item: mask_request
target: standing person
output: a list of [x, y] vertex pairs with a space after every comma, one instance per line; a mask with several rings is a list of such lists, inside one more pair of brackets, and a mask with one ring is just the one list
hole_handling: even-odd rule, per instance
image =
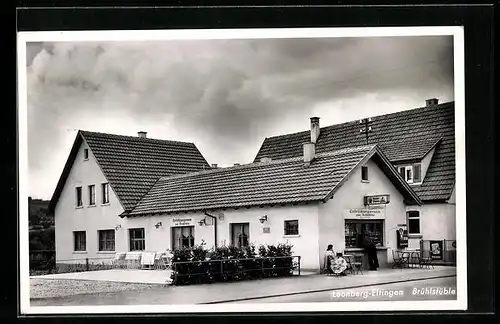
[[376, 246], [368, 234], [369, 233], [364, 233], [363, 235], [363, 239], [362, 243], [364, 248], [368, 255], [369, 265], [369, 270], [378, 270], [376, 269], [380, 267], [379, 266]]
[[330, 273], [332, 272], [331, 268], [332, 260], [333, 260], [335, 256], [333, 250], [333, 245], [331, 244], [329, 244], [325, 253], [324, 261], [323, 265], [324, 273]]

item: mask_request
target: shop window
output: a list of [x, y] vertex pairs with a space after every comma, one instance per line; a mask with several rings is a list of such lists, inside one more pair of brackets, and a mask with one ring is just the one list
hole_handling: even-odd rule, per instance
[[398, 170], [403, 179], [409, 183], [413, 184], [420, 183], [422, 182], [421, 175], [421, 164], [419, 163], [417, 164], [402, 166], [398, 166]]
[[299, 235], [299, 221], [297, 220], [288, 220], [284, 221], [284, 235]]
[[363, 181], [368, 181], [368, 167], [366, 166], [362, 166], [361, 170], [362, 180]]
[[409, 211], [408, 213], [407, 211], [408, 225], [408, 233], [411, 234], [420, 234], [420, 215], [419, 211]]
[[84, 231], [75, 231], [73, 232], [74, 240], [74, 251], [86, 251], [86, 232]]
[[345, 244], [346, 248], [362, 248], [362, 234], [365, 233], [370, 237], [377, 246], [383, 246], [384, 239], [383, 236], [383, 221], [381, 220], [366, 221], [350, 220], [345, 220]]
[[83, 206], [82, 191], [82, 187], [76, 187], [75, 190], [76, 207], [81, 207]]
[[172, 249], [175, 250], [185, 247], [193, 247], [194, 245], [194, 226], [184, 226], [180, 227], [172, 227]]
[[249, 223], [234, 223], [232, 224], [231, 225], [231, 229], [232, 245], [240, 247], [249, 245]]
[[89, 204], [90, 206], [94, 206], [95, 204], [95, 185], [90, 185], [88, 186], [89, 200]]
[[145, 250], [145, 233], [144, 228], [136, 228], [132, 229], [129, 229], [129, 250], [132, 251], [141, 251]]
[[99, 241], [99, 251], [115, 251], [115, 230], [100, 230], [98, 231]]

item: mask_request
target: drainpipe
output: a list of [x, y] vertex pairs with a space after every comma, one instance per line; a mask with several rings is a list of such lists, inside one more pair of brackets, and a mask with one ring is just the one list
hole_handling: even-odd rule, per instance
[[217, 247], [217, 217], [214, 216], [207, 213], [207, 212], [203, 213], [207, 216], [212, 218], [214, 222], [214, 238], [215, 242], [214, 245], [216, 249]]

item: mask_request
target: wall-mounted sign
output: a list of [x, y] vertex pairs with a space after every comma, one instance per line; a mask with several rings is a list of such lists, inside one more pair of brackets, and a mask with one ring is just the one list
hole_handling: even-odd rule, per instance
[[193, 225], [193, 219], [191, 218], [178, 218], [174, 217], [173, 219], [172, 217], [172, 226], [184, 226]]
[[368, 206], [369, 205], [377, 205], [388, 204], [390, 201], [390, 195], [386, 194], [382, 195], [378, 195], [366, 196], [364, 198], [364, 204]]
[[436, 260], [442, 260], [443, 258], [443, 241], [432, 241], [431, 239], [430, 244], [430, 249], [431, 259]]
[[396, 232], [397, 236], [397, 244], [398, 248], [402, 249], [408, 247], [408, 232], [406, 228], [406, 224], [398, 224], [398, 228]]
[[270, 227], [263, 227], [263, 233], [267, 234], [270, 233]]
[[351, 208], [353, 209], [348, 209], [344, 210], [344, 218], [347, 219], [385, 219], [385, 209], [383, 208]]

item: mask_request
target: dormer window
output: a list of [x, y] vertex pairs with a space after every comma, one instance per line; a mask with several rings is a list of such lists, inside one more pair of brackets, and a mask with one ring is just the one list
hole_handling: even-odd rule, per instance
[[421, 165], [422, 164], [418, 163], [416, 164], [400, 166], [399, 165], [398, 170], [400, 174], [404, 180], [411, 184], [417, 184], [422, 182], [421, 175]]
[[88, 160], [89, 156], [89, 151], [86, 147], [86, 149], [84, 149], [84, 160]]

